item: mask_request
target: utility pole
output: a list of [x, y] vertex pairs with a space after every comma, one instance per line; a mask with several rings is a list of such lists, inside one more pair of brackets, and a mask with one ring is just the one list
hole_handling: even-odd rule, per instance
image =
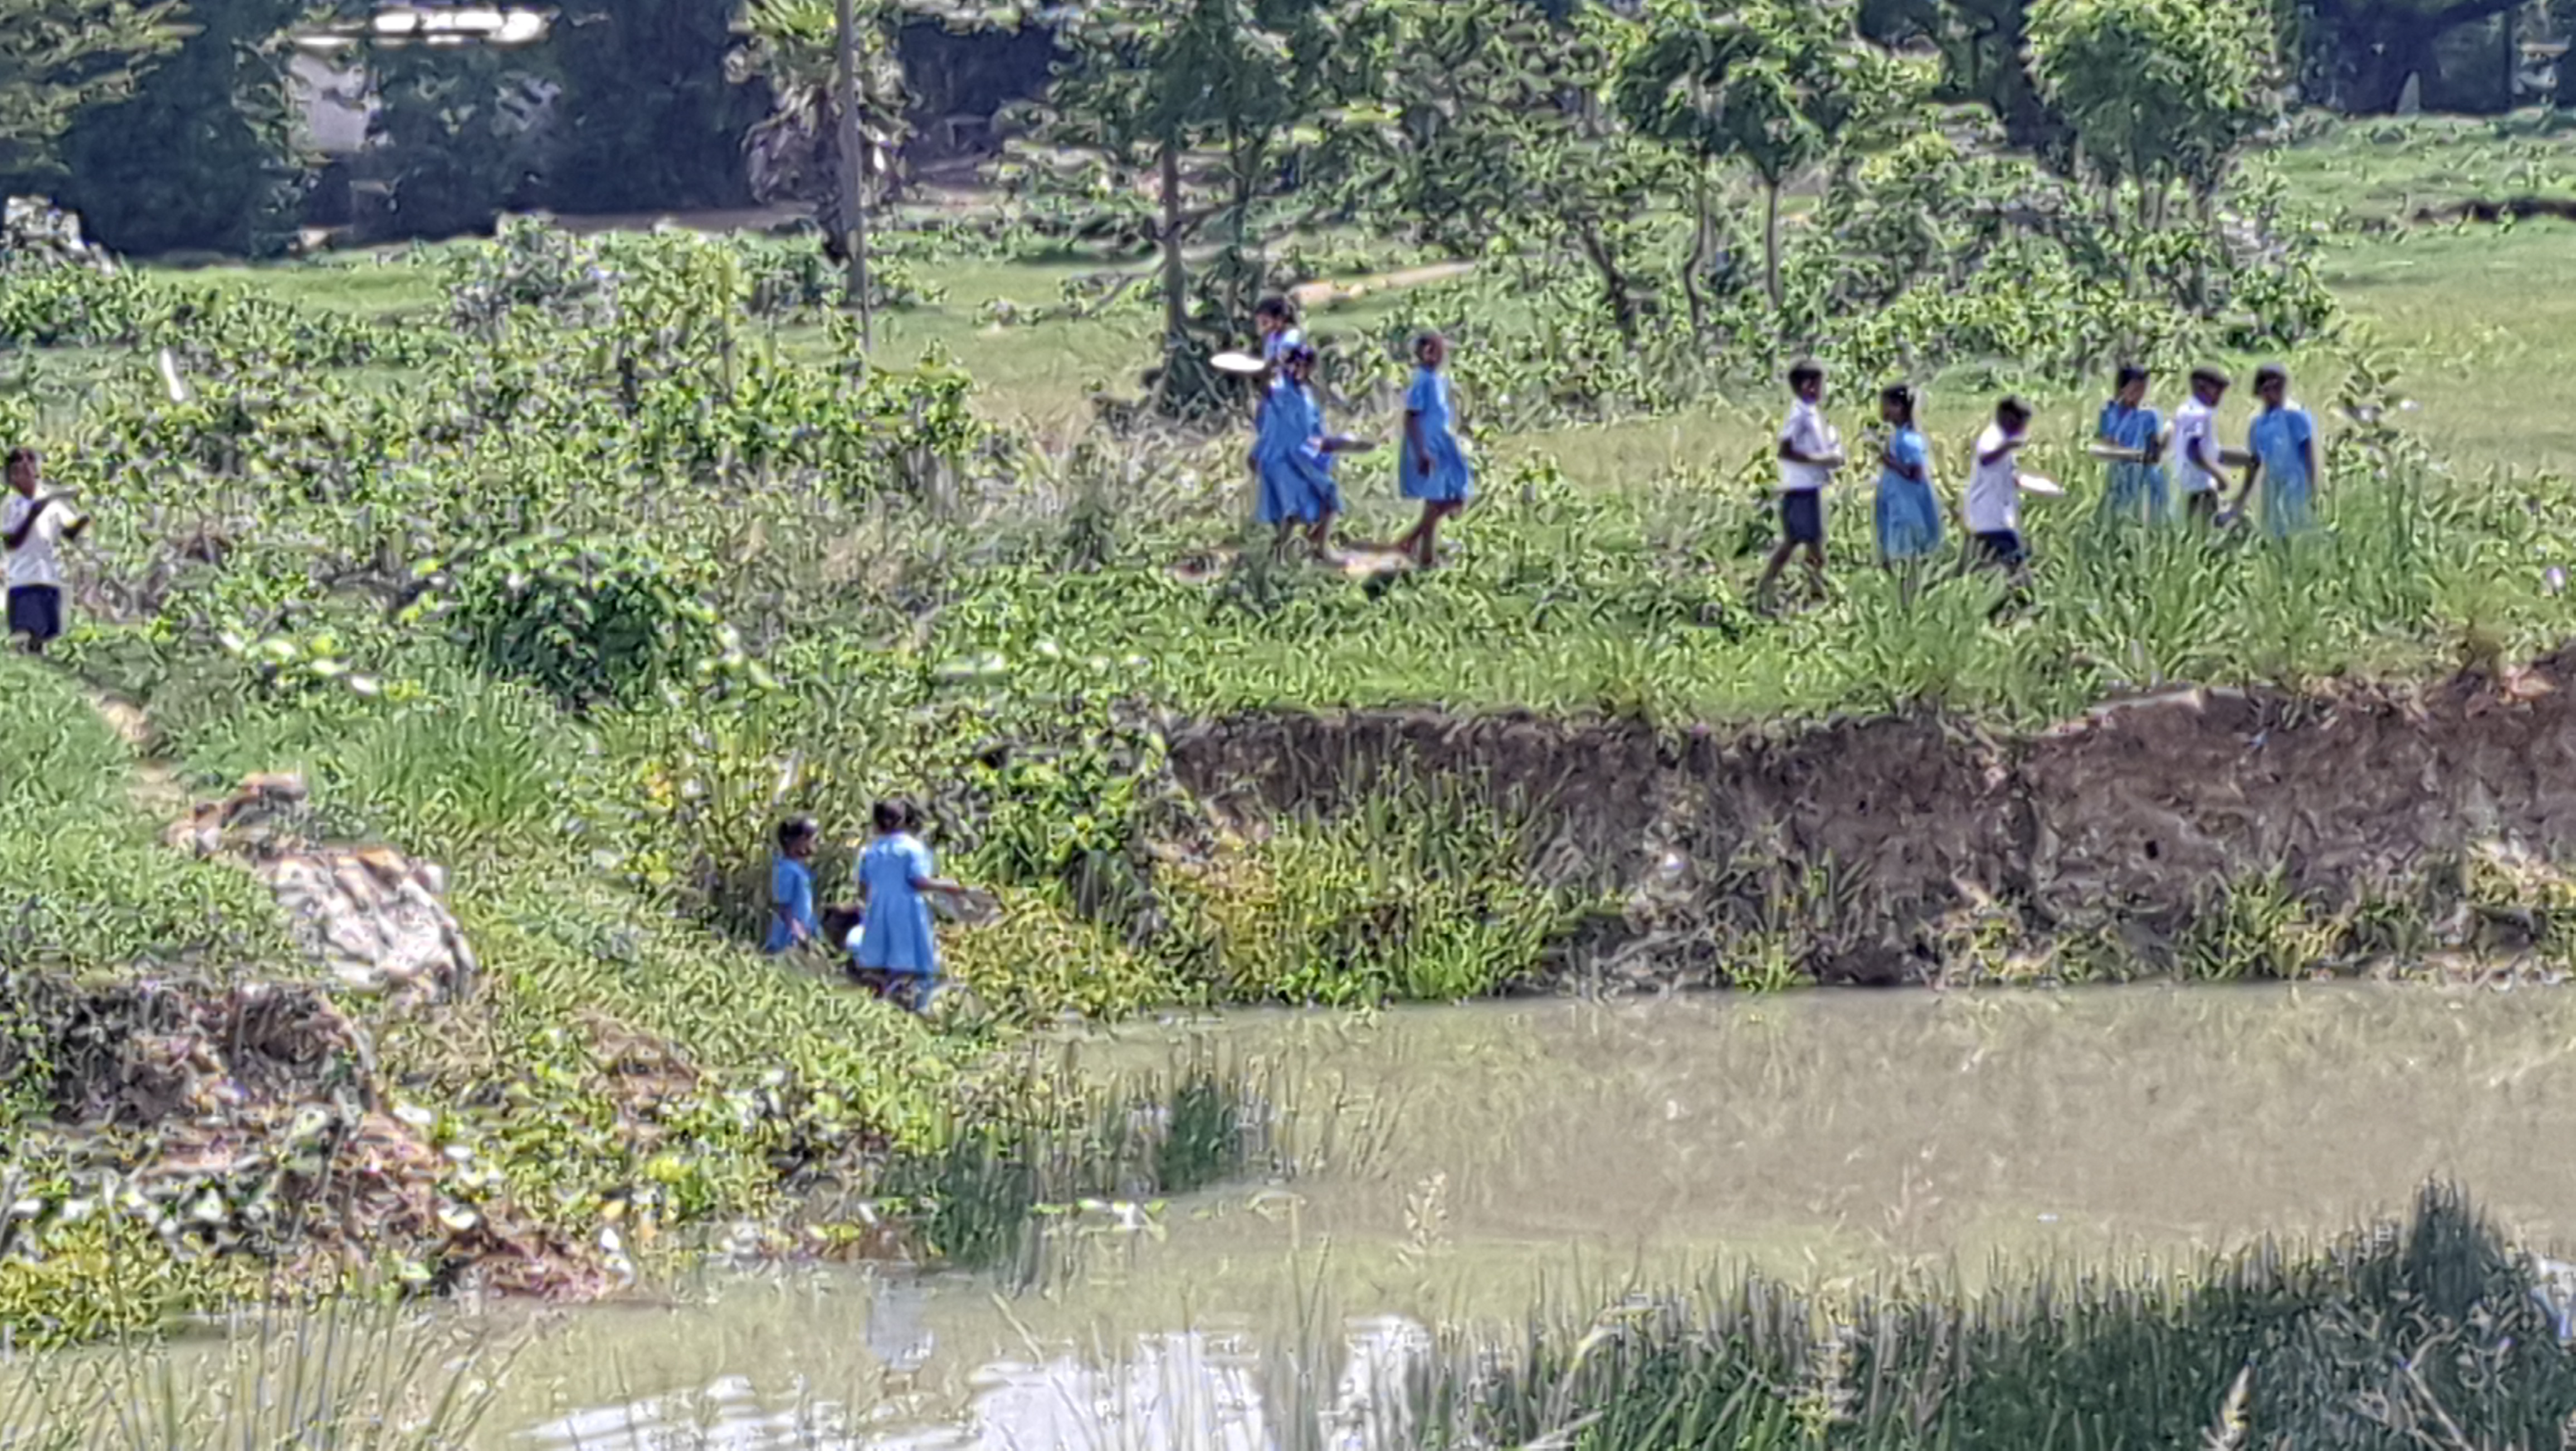
[[857, 35], [853, 0], [837, 0], [837, 73], [840, 179], [843, 200], [842, 215], [848, 259], [847, 300], [858, 312], [863, 353], [872, 353], [872, 315], [869, 290], [868, 231], [856, 67]]

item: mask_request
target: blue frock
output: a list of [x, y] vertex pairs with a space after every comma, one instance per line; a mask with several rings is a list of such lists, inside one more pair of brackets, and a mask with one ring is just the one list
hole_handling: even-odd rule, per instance
[[1937, 500], [1929, 480], [1929, 442], [1918, 428], [1908, 426], [1895, 433], [1887, 451], [1897, 459], [1916, 467], [1922, 474], [1922, 479], [1909, 478], [1892, 467], [1883, 468], [1877, 484], [1874, 515], [1881, 559], [1892, 562], [1925, 556], [1940, 548], [1942, 524]]
[[1308, 389], [1287, 382], [1272, 392], [1262, 411], [1254, 453], [1260, 481], [1256, 518], [1266, 526], [1293, 521], [1311, 524], [1339, 511], [1339, 497], [1330, 455], [1321, 449], [1322, 412]]
[[812, 873], [806, 863], [781, 855], [774, 862], [771, 885], [772, 913], [764, 950], [772, 954], [784, 953], [798, 942], [796, 928], [801, 927], [808, 938], [820, 935], [816, 920]]
[[[2110, 487], [2103, 506], [2111, 514], [2134, 519], [2143, 504], [2150, 520], [2160, 522], [2169, 515], [2168, 477], [2161, 463], [2117, 462], [2110, 465]], [[2141, 449], [2151, 446], [2164, 430], [2161, 415], [2151, 408], [2133, 408], [2114, 400], [2103, 408], [2097, 427], [2098, 436], [2118, 447]]]
[[[1443, 374], [1420, 367], [1406, 396], [1406, 412], [1418, 416], [1423, 448], [1417, 452], [1409, 429], [1400, 456], [1400, 490], [1405, 497], [1430, 502], [1463, 503], [1472, 497], [1473, 472], [1461, 442], [1456, 436], [1449, 380]], [[1431, 465], [1426, 472], [1421, 465], [1426, 454]]]
[[2314, 439], [2314, 424], [2304, 409], [2291, 405], [2258, 414], [2249, 431], [2249, 446], [2260, 462], [2260, 487], [2264, 528], [2274, 537], [2286, 537], [2311, 523], [2313, 487], [2304, 452]]
[[908, 833], [876, 838], [861, 854], [856, 873], [866, 898], [864, 923], [855, 952], [859, 967], [925, 978], [937, 977], [938, 964], [929, 905], [913, 881], [934, 876], [933, 857], [925, 845]]

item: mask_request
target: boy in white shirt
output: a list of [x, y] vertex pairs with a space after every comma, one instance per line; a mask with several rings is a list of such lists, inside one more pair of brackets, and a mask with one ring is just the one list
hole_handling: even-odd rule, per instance
[[2191, 398], [2174, 413], [2172, 447], [2179, 461], [2178, 482], [2186, 500], [2189, 519], [2201, 524], [2214, 523], [2218, 516], [2221, 494], [2229, 482], [2220, 456], [2215, 414], [2231, 383], [2227, 375], [2214, 367], [2199, 367], [2191, 372]]
[[39, 495], [40, 459], [35, 449], [22, 446], [10, 450], [5, 464], [11, 494], [0, 508], [0, 544], [7, 550], [7, 627], [9, 634], [25, 636], [27, 653], [41, 656], [47, 643], [61, 635], [63, 620], [62, 579], [56, 548], [59, 540], [77, 538], [88, 523], [60, 496]]
[[1994, 421], [1982, 430], [1973, 447], [1973, 461], [1965, 499], [1965, 520], [1977, 564], [2018, 573], [2028, 557], [2018, 529], [2018, 474], [2016, 454], [2025, 442], [2031, 410], [2017, 397], [2007, 397], [1998, 403]]
[[1825, 372], [1815, 361], [1800, 361], [1791, 367], [1788, 378], [1794, 402], [1777, 437], [1777, 456], [1781, 462], [1780, 511], [1784, 537], [1771, 555], [1757, 589], [1757, 598], [1767, 610], [1778, 578], [1792, 555], [1803, 547], [1807, 572], [1816, 589], [1823, 590], [1825, 572], [1823, 490], [1844, 461], [1839, 442], [1823, 415]]

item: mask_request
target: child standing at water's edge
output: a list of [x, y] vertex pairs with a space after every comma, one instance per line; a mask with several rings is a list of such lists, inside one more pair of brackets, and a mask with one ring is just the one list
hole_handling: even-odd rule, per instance
[[860, 969], [901, 978], [909, 990], [905, 1006], [926, 1012], [940, 972], [927, 894], [963, 897], [967, 890], [958, 883], [936, 876], [931, 852], [911, 830], [911, 814], [901, 802], [885, 801], [877, 803], [871, 817], [876, 836], [860, 855], [855, 875], [865, 914], [854, 956]]
[[2312, 519], [2314, 489], [2318, 474], [2314, 424], [2308, 413], [2288, 398], [2289, 377], [2284, 367], [2268, 364], [2256, 371], [2254, 386], [2261, 408], [2249, 431], [2249, 450], [2253, 455], [2236, 501], [2240, 512], [2247, 494], [2260, 485], [2262, 493], [2262, 519], [2266, 532], [2279, 539], [2304, 529]]
[[1779, 504], [1783, 538], [1770, 557], [1757, 589], [1757, 598], [1767, 609], [1781, 573], [1795, 552], [1804, 549], [1806, 570], [1812, 584], [1821, 592], [1825, 579], [1823, 491], [1844, 461], [1838, 440], [1823, 414], [1825, 371], [1819, 363], [1804, 360], [1792, 366], [1788, 378], [1793, 400], [1776, 442], [1781, 468]]
[[777, 828], [777, 855], [772, 868], [770, 888], [771, 914], [764, 950], [773, 956], [814, 941], [818, 934], [811, 862], [819, 837], [819, 827], [808, 817], [795, 817], [784, 822]]
[[1406, 400], [1405, 436], [1399, 464], [1401, 494], [1422, 501], [1423, 513], [1417, 525], [1397, 542], [1397, 551], [1411, 556], [1418, 567], [1430, 568], [1435, 562], [1439, 523], [1462, 510], [1472, 497], [1473, 470], [1456, 432], [1449, 381], [1443, 371], [1449, 351], [1443, 335], [1428, 331], [1415, 342], [1417, 370]]
[[1881, 422], [1891, 430], [1881, 451], [1882, 468], [1875, 497], [1875, 527], [1882, 565], [1900, 574], [1910, 598], [1917, 564], [1939, 548], [1943, 537], [1940, 510], [1932, 483], [1929, 441], [1915, 423], [1916, 394], [1909, 386], [1899, 384], [1886, 387], [1881, 394]]

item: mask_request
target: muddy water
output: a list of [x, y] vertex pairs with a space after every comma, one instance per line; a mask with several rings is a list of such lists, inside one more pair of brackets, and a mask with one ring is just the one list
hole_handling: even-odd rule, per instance
[[1925, 1274], [1979, 1280], [1996, 1259], [2166, 1264], [2261, 1237], [2326, 1235], [2401, 1206], [2428, 1175], [2456, 1177], [2515, 1235], [2538, 1246], [2576, 1244], [2576, 995], [2338, 987], [2162, 989], [1977, 997], [1915, 993], [1463, 1007], [1354, 1019], [1254, 1015], [1091, 1040], [1077, 1051], [1100, 1070], [1160, 1065], [1192, 1037], [1283, 1067], [1311, 1137], [1329, 1126], [1335, 1151], [1311, 1175], [1170, 1204], [1138, 1230], [1095, 1215], [1083, 1247], [1041, 1293], [1005, 1297], [970, 1276], [891, 1280], [855, 1270], [703, 1275], [658, 1302], [499, 1322], [528, 1337], [485, 1437], [494, 1446], [806, 1445], [850, 1442], [923, 1446], [1252, 1445], [1283, 1347], [1317, 1353], [1324, 1401], [1337, 1377], [1365, 1374], [1420, 1324], [1515, 1323], [1539, 1301], [1589, 1309], [1635, 1281], [1668, 1284], [1751, 1267], [1804, 1280]]

